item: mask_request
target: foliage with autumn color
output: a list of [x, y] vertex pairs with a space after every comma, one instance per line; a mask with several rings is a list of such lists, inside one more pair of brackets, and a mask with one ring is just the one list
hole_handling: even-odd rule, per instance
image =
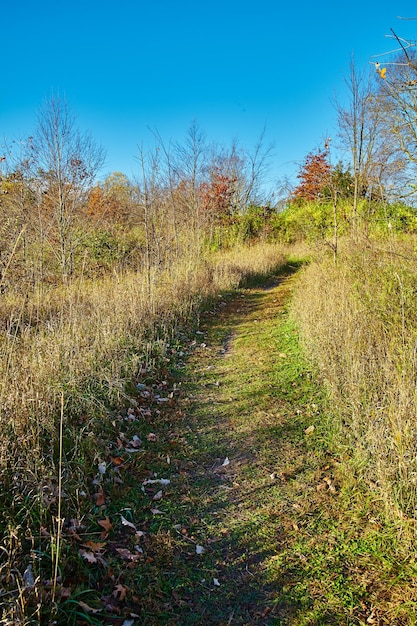
[[237, 177], [220, 172], [217, 167], [211, 173], [210, 180], [201, 184], [199, 191], [204, 212], [208, 215], [211, 220], [224, 224], [228, 224], [233, 216], [233, 199], [235, 192], [235, 186], [237, 182]]
[[310, 152], [307, 156], [297, 176], [300, 181], [299, 185], [292, 192], [292, 199], [296, 201], [314, 201], [323, 199], [325, 190], [328, 189], [331, 180], [332, 168], [329, 162], [329, 150], [326, 148], [317, 152]]

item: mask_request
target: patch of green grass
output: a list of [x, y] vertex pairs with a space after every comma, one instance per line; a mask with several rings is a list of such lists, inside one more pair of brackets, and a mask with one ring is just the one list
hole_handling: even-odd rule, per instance
[[[380, 518], [377, 500], [345, 470], [344, 451], [332, 446], [332, 431], [339, 423], [302, 352], [296, 328], [286, 307], [295, 277], [277, 276], [264, 285], [227, 294], [217, 305], [216, 315], [206, 311], [199, 328], [176, 352], [186, 352], [174, 374], [167, 369], [162, 378], [145, 381], [153, 390], [148, 398], [132, 389], [130, 414], [123, 408], [86, 432], [94, 433], [81, 449], [91, 465], [87, 496], [79, 496], [79, 527], [65, 526], [56, 615], [56, 624], [122, 624], [125, 619], [146, 626], [195, 626], [202, 625], [294, 626], [391, 624], [395, 626], [414, 625], [416, 563], [404, 562], [394, 534]], [[136, 435], [142, 439], [141, 449], [127, 453], [125, 444]], [[100, 523], [107, 518], [112, 526], [105, 533]], [[105, 460], [106, 472], [101, 476], [96, 468]], [[105, 495], [104, 500], [93, 500], [101, 488]], [[51, 592], [44, 589], [45, 612]], [[170, 484], [147, 482], [167, 478]], [[90, 561], [81, 555], [86, 551], [94, 556]], [[65, 588], [72, 588], [71, 595], [65, 598]], [[97, 442], [96, 458], [91, 440]]]
[[[172, 520], [179, 519], [187, 532], [185, 536], [206, 548], [198, 560], [189, 554], [188, 569], [179, 555], [181, 589], [185, 591], [184, 604], [173, 608], [179, 624], [196, 624], [202, 621], [212, 624], [366, 624], [368, 619], [384, 619], [385, 623], [412, 624], [406, 604], [396, 596], [401, 585], [413, 583], [413, 571], [406, 563], [395, 573], [396, 556], [391, 533], [374, 520], [377, 503], [365, 499], [365, 491], [356, 485], [354, 494], [345, 484], [340, 451], [332, 450], [329, 425], [333, 421], [325, 393], [318, 385], [310, 366], [303, 356], [295, 327], [275, 292], [243, 289], [238, 297], [225, 302], [221, 314], [214, 320], [203, 320], [202, 346], [188, 366], [194, 377], [185, 392], [193, 397], [185, 403], [192, 430], [187, 433], [189, 466], [181, 481], [187, 498], [181, 512], [174, 501], [171, 510]], [[220, 583], [219, 588], [209, 584], [215, 577]], [[164, 623], [154, 614], [154, 624]], [[226, 456], [231, 462], [222, 468]], [[311, 435], [305, 432], [314, 425]]]

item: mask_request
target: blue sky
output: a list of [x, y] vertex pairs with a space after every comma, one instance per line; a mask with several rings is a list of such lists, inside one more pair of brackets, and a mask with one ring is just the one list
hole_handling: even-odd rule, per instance
[[132, 177], [138, 166], [135, 156], [139, 146], [153, 143], [150, 128], [157, 129], [166, 142], [183, 140], [193, 119], [210, 140], [228, 146], [234, 139], [249, 151], [266, 127], [265, 144], [274, 144], [269, 174], [272, 187], [285, 176], [294, 178], [307, 153], [321, 145], [326, 135], [333, 138], [333, 146], [337, 145], [336, 114], [332, 101], [335, 97], [343, 102], [346, 97], [345, 79], [353, 53], [357, 69], [370, 67], [371, 55], [390, 50], [394, 43], [385, 37], [392, 27], [402, 37], [417, 39], [417, 21], [399, 21], [396, 16], [417, 17], [417, 2], [381, 2], [375, 4], [357, 0], [346, 3], [280, 2], [276, 0], [217, 0], [194, 2], [187, 0], [115, 0], [22, 1], [4, 2], [2, 8], [2, 78], [0, 86], [0, 139], [20, 139], [31, 134], [36, 123], [36, 114], [43, 102], [54, 93], [64, 96], [77, 116], [78, 126], [92, 135], [108, 152], [102, 175], [119, 170]]

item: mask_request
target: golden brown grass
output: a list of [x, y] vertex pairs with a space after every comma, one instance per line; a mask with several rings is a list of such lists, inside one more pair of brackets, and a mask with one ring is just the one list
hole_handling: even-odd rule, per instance
[[59, 570], [59, 537], [63, 519], [79, 518], [79, 494], [91, 488], [91, 469], [99, 461], [101, 440], [105, 450], [105, 419], [111, 409], [130, 402], [139, 371], [146, 371], [149, 380], [158, 375], [158, 368], [167, 366], [170, 344], [175, 342], [177, 333], [197, 323], [201, 308], [225, 290], [236, 288], [249, 272], [267, 273], [285, 262], [285, 251], [280, 246], [260, 245], [235, 250], [206, 259], [199, 255], [184, 259], [172, 267], [145, 275], [137, 272], [114, 273], [96, 281], [80, 278], [61, 286], [41, 285], [25, 294], [22, 285], [5, 293], [0, 306], [0, 324], [2, 331], [0, 342], [0, 425], [2, 437], [0, 448], [0, 484], [3, 495], [0, 504], [0, 518], [4, 528], [0, 556], [0, 590], [4, 589], [5, 623], [24, 623], [25, 599], [23, 573], [34, 545], [45, 544], [50, 552], [50, 571], [56, 582]]
[[349, 451], [357, 478], [366, 480], [375, 498], [383, 500], [388, 515], [398, 523], [399, 532], [411, 539], [415, 533], [417, 488], [417, 386], [416, 353], [417, 343], [417, 277], [414, 241], [410, 239], [402, 242], [391, 242], [391, 246], [346, 244], [335, 265], [332, 257], [322, 256], [305, 269], [298, 285], [293, 305], [308, 350], [318, 364], [319, 370], [330, 388], [335, 408], [335, 422], [333, 431], [339, 439], [339, 445]]
[[[147, 277], [137, 273], [114, 274], [95, 282], [80, 278], [67, 286], [53, 287], [40, 286], [34, 293], [24, 295], [8, 292], [1, 303], [0, 320], [3, 330], [0, 342], [1, 359], [0, 364], [0, 414], [2, 437], [0, 449], [0, 471], [18, 459], [33, 476], [45, 471], [45, 455], [52, 451], [58, 434], [57, 427], [62, 393], [67, 421], [84, 413], [95, 414], [100, 407], [114, 404], [123, 396], [127, 382], [132, 380], [140, 367], [150, 369], [161, 356], [179, 324], [197, 316], [202, 301], [214, 297], [219, 291], [236, 287], [248, 271], [267, 272], [285, 259], [283, 252], [275, 246], [265, 245], [232, 251], [213, 259], [185, 259], [174, 267], [154, 274], [150, 285]], [[78, 450], [75, 439], [73, 454]]]

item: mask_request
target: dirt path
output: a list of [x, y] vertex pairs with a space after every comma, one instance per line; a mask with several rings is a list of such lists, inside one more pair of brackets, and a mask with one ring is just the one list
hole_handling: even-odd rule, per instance
[[302, 353], [288, 306], [297, 274], [278, 276], [262, 287], [244, 289], [217, 303], [216, 310], [204, 314], [194, 338], [183, 336], [180, 345], [174, 344], [160, 357], [167, 368], [142, 384], [137, 382], [128, 407], [103, 422], [102, 443], [108, 454], [92, 485], [94, 496], [82, 500], [84, 514], [64, 527], [66, 558], [55, 596], [60, 600], [53, 612], [53, 620], [46, 617], [51, 607], [51, 583], [46, 580], [41, 595], [27, 595], [33, 615], [37, 615], [39, 597], [43, 603], [45, 617], [30, 623], [82, 626], [354, 626], [412, 626], [415, 622], [415, 564], [407, 570], [393, 549], [389, 529], [384, 529], [378, 501], [349, 472], [345, 472], [350, 455], [342, 448], [343, 459], [332, 453], [330, 435], [336, 423], [324, 395]]
[[[124, 503], [116, 514], [129, 517], [139, 534], [123, 524], [115, 530], [109, 550], [129, 556], [128, 564], [102, 586], [124, 590], [115, 608], [129, 618], [116, 624], [150, 626], [297, 626], [387, 624], [401, 626], [414, 622], [400, 616], [391, 600], [402, 583], [384, 556], [390, 550], [381, 540], [375, 511], [355, 507], [356, 484], [341, 486], [341, 461], [328, 450], [326, 424], [330, 417], [324, 395], [304, 359], [287, 308], [297, 275], [276, 277], [262, 288], [246, 289], [218, 303], [217, 310], [204, 316], [169, 399], [148, 411], [141, 430], [152, 430], [145, 449], [129, 469], [130, 486], [123, 485]], [[395, 579], [388, 594], [384, 575]]]
[[[329, 462], [310, 457], [305, 431], [317, 416], [318, 402], [305, 365], [301, 365], [292, 327], [287, 324], [285, 310], [294, 277], [285, 277], [273, 280], [266, 288], [247, 290], [228, 301], [221, 302], [216, 315], [203, 321], [198, 339], [200, 345], [187, 365], [187, 375], [193, 378], [185, 384], [182, 407], [188, 427], [186, 452], [177, 487], [181, 491], [180, 508], [172, 511], [177, 522], [176, 529], [188, 551], [190, 562], [174, 558], [172, 574], [176, 571], [173, 614], [166, 624], [239, 624], [243, 625], [294, 624], [293, 617], [302, 606], [303, 593], [294, 593], [294, 587], [301, 584], [298, 569], [304, 558], [293, 545], [312, 510], [330, 498], [334, 489]], [[317, 491], [317, 483], [324, 485]]]

